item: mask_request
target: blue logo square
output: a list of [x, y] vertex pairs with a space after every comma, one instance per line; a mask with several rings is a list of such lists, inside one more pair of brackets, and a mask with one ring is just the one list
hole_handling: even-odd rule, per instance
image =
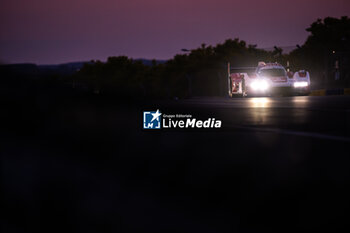
[[161, 129], [161, 114], [158, 109], [157, 111], [147, 111], [143, 112], [143, 128], [146, 129]]

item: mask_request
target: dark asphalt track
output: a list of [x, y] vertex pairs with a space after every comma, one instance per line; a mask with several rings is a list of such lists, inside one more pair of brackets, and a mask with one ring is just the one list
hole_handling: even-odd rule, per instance
[[177, 106], [182, 105], [190, 108], [208, 110], [208, 117], [210, 117], [210, 112], [219, 118], [223, 120], [223, 128], [236, 129], [243, 129], [260, 132], [273, 132], [281, 134], [290, 134], [328, 139], [350, 141], [350, 96], [296, 96], [294, 97], [269, 97], [247, 98], [236, 98], [232, 99], [224, 98], [198, 98], [180, 102]]
[[[1, 221], [3, 232], [124, 232], [345, 232], [349, 230], [350, 141], [349, 120], [350, 96], [304, 97], [279, 97], [235, 99], [217, 98], [194, 98], [190, 100], [122, 103], [95, 97], [83, 98], [54, 98], [49, 95], [27, 98], [25, 102], [11, 99], [3, 106], [1, 139], [2, 203], [4, 216]], [[223, 121], [223, 129], [171, 130], [146, 131], [142, 129], [142, 111], [159, 109], [164, 113], [177, 113], [190, 114], [200, 119], [214, 117]]]

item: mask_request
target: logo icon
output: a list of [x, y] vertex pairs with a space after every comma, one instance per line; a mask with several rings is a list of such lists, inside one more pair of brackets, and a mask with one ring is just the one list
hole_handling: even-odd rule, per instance
[[156, 112], [147, 111], [143, 112], [143, 128], [146, 129], [160, 129], [161, 127], [161, 114], [158, 109]]

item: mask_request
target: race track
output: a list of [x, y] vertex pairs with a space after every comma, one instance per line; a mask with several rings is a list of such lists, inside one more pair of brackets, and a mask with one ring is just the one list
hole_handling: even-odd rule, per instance
[[[98, 98], [88, 99], [83, 98], [60, 100], [47, 98], [41, 102], [29, 100], [18, 107], [14, 105], [4, 105], [5, 110], [16, 109], [12, 114], [9, 110], [2, 115], [1, 152], [4, 221], [3, 228], [6, 232], [39, 232], [62, 232], [72, 228], [77, 232], [267, 232], [341, 232], [348, 228], [350, 191], [349, 118], [350, 97], [346, 96], [299, 97], [271, 97], [235, 99], [223, 98], [196, 98], [175, 101], [145, 101], [131, 104], [102, 100]], [[180, 129], [142, 130], [142, 111], [158, 109], [163, 113], [190, 114], [199, 119], [215, 118], [222, 120], [222, 129]]]

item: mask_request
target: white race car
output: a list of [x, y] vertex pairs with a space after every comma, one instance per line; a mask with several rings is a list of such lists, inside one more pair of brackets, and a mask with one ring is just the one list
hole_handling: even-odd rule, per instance
[[[236, 95], [240, 95], [244, 96], [249, 95], [270, 95], [277, 90], [281, 90], [290, 91], [292, 86], [292, 82], [288, 76], [286, 71], [284, 67], [277, 63], [271, 63], [259, 62], [258, 65], [253, 72], [233, 73], [230, 74], [230, 80], [231, 85], [230, 92], [230, 96]], [[254, 68], [233, 68], [233, 70], [241, 70], [248, 69], [252, 70]]]
[[261, 95], [266, 96], [275, 93], [291, 94], [300, 91], [304, 91], [309, 89], [305, 88], [305, 80], [307, 80], [307, 87], [310, 85], [310, 80], [308, 72], [304, 71], [295, 72], [294, 76], [287, 72], [285, 68], [281, 64], [275, 63], [269, 63], [259, 62], [257, 67], [234, 68], [230, 68], [230, 72], [233, 70], [234, 72], [230, 74], [229, 84], [229, 95], [231, 96], [240, 95], [238, 96], [257, 95]]
[[310, 84], [311, 84], [309, 72], [304, 70], [300, 70], [300, 71], [294, 73], [293, 78], [293, 90], [294, 94], [308, 95], [310, 92]]

